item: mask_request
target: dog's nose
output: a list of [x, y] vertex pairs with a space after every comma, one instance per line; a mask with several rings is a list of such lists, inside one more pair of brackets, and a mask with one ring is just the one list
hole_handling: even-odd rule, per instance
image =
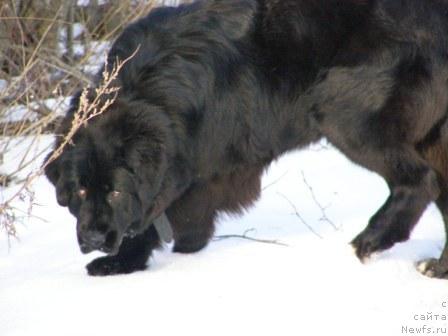
[[102, 246], [105, 242], [106, 238], [105, 234], [98, 231], [89, 230], [82, 235], [82, 238], [83, 242], [93, 249], [97, 249]]

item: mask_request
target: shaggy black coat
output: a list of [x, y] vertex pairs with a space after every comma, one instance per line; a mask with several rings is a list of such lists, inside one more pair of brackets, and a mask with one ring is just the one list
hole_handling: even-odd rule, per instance
[[[260, 176], [270, 162], [285, 152], [303, 147], [325, 137], [352, 160], [384, 177], [390, 188], [390, 197], [370, 220], [368, 227], [352, 242], [360, 260], [409, 238], [410, 232], [429, 203], [435, 201], [444, 215], [448, 219], [447, 85], [448, 73], [448, 1], [437, 0], [209, 0], [181, 6], [157, 8], [146, 17], [127, 27], [111, 48], [107, 67], [136, 53], [123, 67], [114, 83], [120, 90], [113, 104], [103, 113], [77, 132], [72, 145], [65, 148], [63, 154], [47, 168], [47, 175], [56, 188], [59, 204], [68, 207], [77, 218], [78, 239], [82, 251], [101, 250], [110, 255], [95, 260], [87, 266], [91, 275], [103, 275], [130, 272], [145, 268], [148, 256], [161, 242], [152, 223], [164, 210], [172, 225], [175, 243], [174, 252], [193, 252], [203, 248], [213, 234], [215, 217], [219, 211], [239, 212], [253, 204], [260, 194]], [[421, 272], [432, 276], [447, 277], [448, 253], [446, 248], [440, 260], [429, 260], [420, 264]], [[61, 135], [67, 133], [79, 103], [79, 95], [74, 99], [60, 130]], [[95, 89], [90, 89], [89, 99], [95, 96]], [[99, 74], [95, 84], [102, 82]]]

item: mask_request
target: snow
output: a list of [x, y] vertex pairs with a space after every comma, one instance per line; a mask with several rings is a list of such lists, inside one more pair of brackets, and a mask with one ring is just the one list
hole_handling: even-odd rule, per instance
[[[260, 239], [276, 240], [288, 246], [284, 246], [234, 238], [211, 242], [207, 248], [197, 254], [185, 255], [170, 253], [170, 245], [154, 254], [148, 270], [127, 275], [100, 278], [87, 276], [84, 265], [101, 253], [82, 255], [76, 243], [74, 218], [66, 210], [56, 204], [53, 187], [42, 177], [34, 185], [35, 196], [34, 217], [26, 219], [19, 225], [19, 240], [8, 241], [4, 234], [0, 234], [0, 336], [56, 335], [205, 335], [403, 335], [413, 327], [447, 328], [445, 321], [441, 321], [439, 315], [447, 316], [448, 296], [447, 281], [425, 278], [415, 270], [414, 263], [421, 259], [439, 255], [444, 242], [443, 224], [435, 206], [430, 206], [414, 232], [411, 240], [376, 256], [364, 266], [356, 259], [348, 242], [363, 229], [368, 219], [387, 197], [387, 187], [380, 178], [350, 163], [333, 148], [320, 146], [289, 154], [271, 166], [263, 181], [265, 188], [258, 204], [243, 217], [221, 216], [217, 235], [242, 234], [250, 228], [249, 236]], [[314, 229], [322, 238], [310, 231], [296, 215], [291, 202], [306, 223]], [[50, 138], [41, 138], [39, 146], [46, 148]], [[322, 218], [322, 207], [326, 216], [338, 229]], [[13, 160], [13, 153], [6, 153], [5, 162]], [[431, 321], [422, 320], [429, 312], [434, 317]]]
[[4, 80], [5, 79], [0, 79], [0, 92], [1, 92], [7, 89], [8, 85], [8, 81]]
[[[20, 104], [9, 107], [4, 110], [0, 116], [0, 122], [19, 122], [24, 120], [33, 121], [37, 119], [38, 117], [37, 113], [32, 110], [34, 109], [39, 110], [39, 104], [36, 102], [31, 102], [28, 106]], [[44, 99], [41, 104], [53, 112], [55, 116], [64, 116], [69, 105], [70, 99], [69, 97], [60, 97], [56, 98]]]
[[[4, 110], [0, 116], [0, 122], [4, 123], [5, 122], [18, 122], [24, 120], [33, 120], [36, 118], [36, 114], [29, 109], [24, 105], [16, 105], [18, 106], [13, 106], [8, 108]], [[36, 106], [35, 104], [34, 107]]]
[[45, 104], [47, 108], [51, 110], [55, 117], [58, 116], [63, 116], [65, 115], [70, 103], [71, 97], [58, 97], [56, 98], [51, 98], [44, 100], [44, 104]]
[[[17, 201], [18, 239], [9, 240], [0, 230], [0, 336], [141, 335], [152, 334], [197, 336], [244, 335], [307, 335], [385, 335], [390, 336], [412, 334], [411, 328], [430, 327], [433, 335], [447, 333], [446, 321], [439, 318], [448, 315], [448, 290], [446, 281], [426, 278], [415, 270], [414, 262], [429, 257], [438, 257], [444, 244], [445, 236], [440, 215], [434, 206], [430, 206], [420, 221], [410, 240], [374, 257], [365, 265], [358, 262], [348, 242], [364, 228], [369, 218], [387, 198], [387, 187], [379, 177], [352, 164], [332, 147], [320, 144], [309, 149], [289, 154], [273, 164], [263, 179], [264, 190], [261, 198], [254, 208], [242, 217], [223, 215], [220, 219], [216, 235], [244, 234], [261, 240], [275, 240], [286, 245], [269, 244], [237, 238], [230, 238], [211, 242], [207, 248], [197, 254], [185, 255], [170, 253], [171, 245], [155, 253], [147, 270], [127, 275], [100, 278], [87, 276], [84, 265], [101, 254], [82, 255], [77, 245], [75, 231], [75, 220], [66, 209], [57, 205], [53, 188], [43, 176], [32, 185], [35, 195], [32, 218], [26, 217], [27, 202]], [[0, 168], [0, 172], [10, 172], [18, 169], [31, 141], [35, 143], [26, 157], [30, 158], [48, 148], [51, 137], [42, 136], [34, 138], [16, 138], [7, 145], [15, 150], [4, 150], [4, 163]], [[110, 44], [102, 42], [95, 43], [82, 70], [90, 74], [97, 71]], [[9, 110], [2, 120], [20, 120], [34, 117], [23, 105]], [[60, 114], [67, 107], [67, 99], [44, 101], [48, 106]], [[17, 186], [0, 191], [0, 202], [17, 190]], [[75, 54], [83, 54], [85, 49], [79, 44], [75, 44]], [[76, 36], [82, 33], [82, 26], [74, 26]], [[78, 5], [88, 5], [89, 0], [77, 0]], [[8, 83], [0, 79], [0, 90]], [[31, 162], [36, 169], [40, 162]]]
[[[111, 45], [110, 42], [92, 41], [91, 44], [87, 49], [90, 50], [91, 54], [86, 55], [86, 59], [85, 63], [81, 67], [82, 71], [89, 74], [96, 74], [100, 70], [102, 65], [106, 59], [106, 57]], [[80, 46], [80, 48], [84, 48], [84, 46]]]
[[[77, 0], [77, 6], [86, 6], [90, 5], [90, 0]], [[103, 0], [99, 0], [98, 3], [100, 5], [102, 5], [106, 3], [107, 2]]]

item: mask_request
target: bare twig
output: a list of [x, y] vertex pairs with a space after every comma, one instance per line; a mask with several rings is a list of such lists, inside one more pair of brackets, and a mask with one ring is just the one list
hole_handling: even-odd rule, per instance
[[277, 240], [259, 239], [248, 236], [248, 233], [256, 231], [254, 230], [256, 229], [252, 228], [244, 231], [245, 232], [241, 235], [236, 234], [222, 235], [218, 235], [213, 237], [213, 241], [220, 241], [224, 239], [236, 238], [249, 240], [261, 243], [271, 244], [288, 247], [288, 245], [284, 243]]
[[[64, 135], [64, 139], [43, 165], [40, 171], [40, 175], [47, 166], [58, 157], [60, 156], [66, 145], [70, 143], [73, 137], [81, 127], [85, 127], [90, 120], [101, 114], [111, 106], [115, 100], [117, 96], [119, 88], [115, 87], [111, 87], [111, 85], [118, 75], [118, 74], [121, 69], [129, 60], [135, 56], [139, 49], [139, 46], [130, 56], [123, 61], [119, 61], [113, 65], [112, 72], [107, 71], [107, 62], [103, 72], [103, 81], [99, 87], [95, 89], [95, 98], [91, 103], [87, 98], [88, 92], [88, 88], [84, 89], [81, 95], [78, 109], [74, 116], [71, 127], [68, 133]], [[113, 94], [112, 98], [108, 98], [103, 102], [100, 100], [105, 96], [109, 96]]]
[[305, 177], [305, 175], [303, 171], [301, 171], [302, 177], [304, 183], [307, 187], [310, 192], [311, 196], [313, 200], [320, 210], [322, 214], [321, 218], [318, 220], [323, 221], [329, 223], [337, 232], [340, 228], [327, 216], [326, 212], [326, 208], [327, 210], [328, 206], [325, 207], [321, 205], [321, 204], [317, 199], [316, 197], [313, 189], [307, 181]]
[[[135, 19], [144, 15], [157, 3], [153, 0], [145, 1], [124, 0], [117, 2], [111, 2], [106, 11], [84, 13], [78, 7], [76, 15], [61, 15], [66, 7], [65, 2], [59, 2], [56, 8], [33, 11], [18, 11], [0, 6], [0, 32], [6, 32], [9, 42], [1, 44], [0, 59], [0, 78], [2, 82], [0, 92], [0, 156], [21, 146], [21, 142], [33, 139], [30, 146], [35, 147], [38, 137], [49, 131], [49, 125], [53, 131], [59, 117], [55, 112], [63, 105], [56, 100], [62, 96], [67, 97], [91, 83], [90, 77], [98, 70], [98, 56], [101, 52], [97, 46], [107, 46], [124, 26]], [[0, 171], [0, 187], [4, 193], [6, 185], [15, 185], [14, 190], [8, 189], [6, 195], [0, 195], [0, 230], [6, 231], [8, 239], [16, 234], [14, 222], [22, 218], [21, 210], [14, 207], [13, 200], [20, 199], [29, 202], [32, 197], [24, 197], [29, 193], [32, 182], [43, 173], [43, 169], [49, 162], [45, 163], [39, 171], [24, 176], [23, 169], [28, 170], [31, 164], [41, 159], [44, 152], [25, 149], [23, 156], [15, 159], [18, 164], [13, 169]], [[72, 36], [77, 47], [72, 59], [63, 57], [61, 47], [63, 41], [70, 42]], [[74, 37], [69, 33], [62, 41], [60, 32], [75, 23], [83, 27], [83, 31]], [[101, 112], [99, 105], [97, 110], [83, 109], [89, 117], [76, 120], [83, 125]], [[97, 102], [103, 104], [105, 110], [115, 97], [113, 90]], [[90, 20], [96, 15], [101, 18], [98, 26], [89, 25]], [[50, 98], [56, 98], [55, 104], [50, 106], [45, 102]], [[63, 147], [68, 144], [63, 137], [59, 142]], [[95, 33], [101, 30], [101, 35]]]
[[284, 195], [280, 193], [277, 193], [282, 197], [290, 204], [294, 211], [294, 213], [298, 219], [302, 222], [302, 224], [306, 226], [312, 233], [318, 237], [318, 238], [323, 239], [323, 237], [312, 228], [303, 218], [298, 211], [298, 210], [294, 203], [293, 203]]
[[288, 171], [285, 172], [279, 177], [273, 181], [266, 185], [262, 188], [263, 191], [276, 184], [277, 183], [288, 174]]
[[[110, 86], [117, 77], [119, 72], [124, 65], [137, 53], [139, 48], [137, 48], [133, 54], [123, 61], [119, 61], [113, 65], [112, 70], [108, 73], [106, 65], [103, 75], [103, 81], [95, 90], [95, 97], [92, 101], [88, 101], [86, 88], [81, 95], [80, 102], [78, 109], [75, 113], [70, 129], [61, 142], [58, 147], [54, 150], [50, 156], [38, 170], [27, 175], [25, 180], [14, 194], [0, 204], [0, 228], [4, 228], [9, 236], [16, 236], [16, 231], [13, 224], [16, 219], [13, 209], [12, 203], [17, 199], [24, 199], [26, 194], [30, 193], [29, 189], [33, 181], [44, 173], [45, 168], [52, 162], [60, 156], [67, 144], [69, 144], [76, 133], [81, 127], [85, 127], [91, 119], [105, 112], [115, 100], [117, 96], [119, 88]], [[103, 103], [102, 99], [104, 96], [112, 98], [107, 98]]]

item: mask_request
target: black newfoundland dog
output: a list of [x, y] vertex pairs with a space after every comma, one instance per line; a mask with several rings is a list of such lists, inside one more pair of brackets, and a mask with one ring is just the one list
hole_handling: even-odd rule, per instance
[[[104, 113], [94, 118], [77, 132], [72, 142], [45, 172], [56, 188], [58, 202], [76, 216], [78, 240], [82, 253], [99, 250], [109, 254], [92, 262], [86, 267], [91, 275], [127, 273], [144, 269], [152, 250], [160, 245], [161, 238], [174, 238], [174, 252], [197, 252], [207, 244], [214, 231], [214, 220], [220, 211], [237, 213], [253, 204], [260, 194], [260, 176], [271, 161], [287, 151], [303, 147], [324, 137], [356, 163], [381, 175], [389, 184], [390, 196], [370, 221], [366, 229], [353, 240], [357, 256], [362, 260], [409, 238], [410, 232], [429, 203], [435, 201], [447, 222], [448, 218], [448, 137], [447, 118], [448, 96], [448, 0], [202, 0], [184, 6], [156, 8], [146, 17], [127, 27], [111, 48], [107, 67], [136, 53], [122, 68], [115, 83], [120, 89], [115, 101]], [[448, 279], [448, 248], [440, 258], [419, 262], [419, 270], [429, 276]], [[79, 95], [73, 98], [70, 109], [59, 130], [60, 135], [67, 134], [79, 103]], [[96, 96], [94, 87], [89, 90], [89, 100]]]

